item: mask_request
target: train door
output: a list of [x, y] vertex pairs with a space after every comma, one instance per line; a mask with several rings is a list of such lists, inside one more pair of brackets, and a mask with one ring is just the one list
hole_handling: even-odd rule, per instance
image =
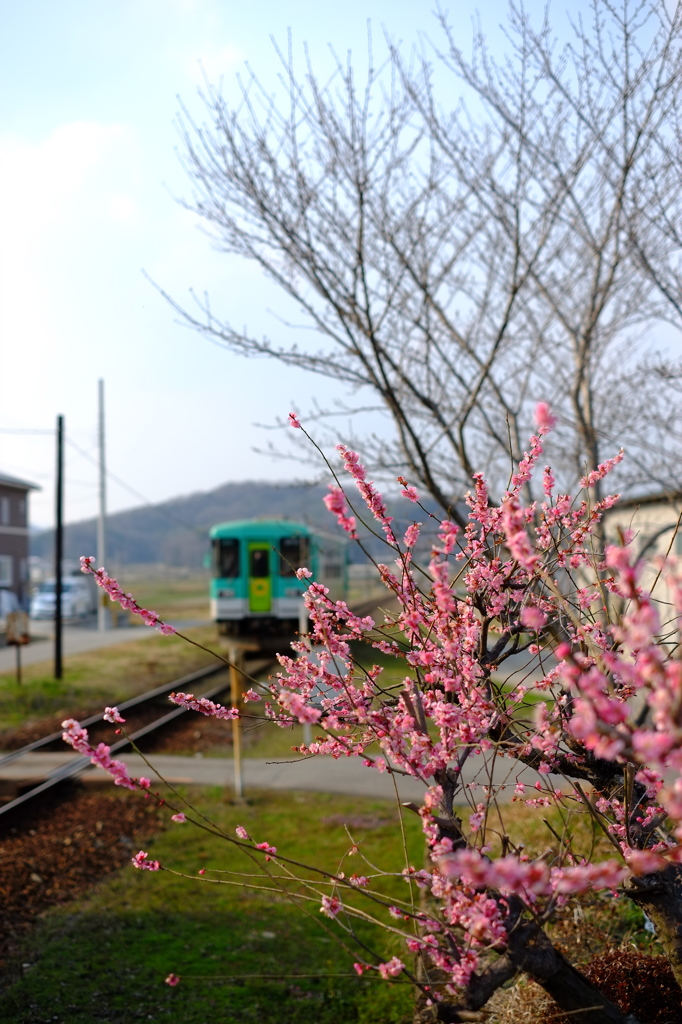
[[272, 603], [272, 584], [270, 572], [270, 545], [262, 542], [253, 542], [248, 544], [248, 564], [249, 606], [250, 612], [270, 612]]

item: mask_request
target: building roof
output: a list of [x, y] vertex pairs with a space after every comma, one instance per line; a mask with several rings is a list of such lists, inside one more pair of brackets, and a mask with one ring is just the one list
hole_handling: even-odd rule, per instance
[[26, 491], [29, 490], [42, 490], [40, 486], [24, 480], [11, 476], [0, 471], [0, 486], [8, 487]]

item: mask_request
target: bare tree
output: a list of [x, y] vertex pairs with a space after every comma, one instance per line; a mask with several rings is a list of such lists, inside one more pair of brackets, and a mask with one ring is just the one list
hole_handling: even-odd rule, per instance
[[[202, 95], [209, 121], [199, 124], [184, 107], [181, 118], [186, 164], [195, 192], [186, 205], [202, 218], [218, 249], [252, 259], [300, 307], [306, 323], [292, 346], [237, 330], [202, 301], [194, 313], [171, 301], [187, 323], [237, 353], [275, 357], [374, 396], [393, 421], [394, 441], [374, 440], [373, 459], [379, 469], [405, 472], [447, 509], [469, 485], [474, 471], [485, 468], [500, 490], [520, 457], [533, 403], [550, 397], [562, 418], [556, 459], [567, 483], [627, 445], [630, 488], [675, 488], [679, 476], [680, 434], [675, 392], [680, 377], [673, 359], [649, 350], [644, 342], [682, 325], [680, 279], [679, 89], [682, 78], [682, 8], [669, 15], [663, 0], [593, 0], [589, 25], [574, 22], [571, 41], [560, 47], [546, 15], [537, 29], [522, 9], [511, 3], [508, 30], [510, 53], [496, 64], [479, 29], [470, 59], [459, 49], [445, 17], [440, 18], [442, 49], [426, 47], [408, 61], [391, 45], [386, 62], [376, 69], [372, 60], [362, 89], [349, 60], [323, 85], [309, 62], [299, 77], [291, 53], [280, 54], [282, 95], [270, 99], [252, 75], [243, 87], [241, 103], [232, 108], [209, 82]], [[438, 99], [458, 94], [467, 98], [455, 107]]]
[[[500, 65], [491, 58], [479, 29], [470, 62], [463, 56], [444, 17], [440, 21], [448, 45], [438, 58], [477, 97], [485, 112], [482, 124], [438, 111], [431, 86], [413, 96], [427, 95], [429, 104], [420, 103], [430, 134], [504, 234], [530, 281], [521, 299], [540, 339], [536, 380], [551, 382], [554, 401], [574, 427], [565, 452], [576, 468], [596, 466], [604, 456], [603, 439], [624, 441], [630, 448], [634, 479], [673, 483], [668, 466], [656, 461], [656, 427], [670, 440], [676, 426], [664, 387], [677, 375], [661, 357], [643, 351], [638, 337], [665, 323], [681, 327], [678, 287], [668, 281], [679, 265], [680, 234], [671, 227], [679, 223], [681, 193], [669, 149], [678, 132], [682, 8], [669, 15], [664, 3], [593, 1], [590, 29], [577, 22], [572, 43], [558, 51], [546, 14], [537, 31], [522, 8], [510, 5], [510, 27], [514, 58]], [[651, 157], [662, 150], [669, 151], [661, 180]], [[647, 209], [653, 200], [661, 216], [656, 220]]]

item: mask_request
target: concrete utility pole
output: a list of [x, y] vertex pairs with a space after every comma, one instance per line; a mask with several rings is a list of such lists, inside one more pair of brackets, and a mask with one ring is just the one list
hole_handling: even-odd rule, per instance
[[[99, 454], [99, 509], [97, 533], [97, 567], [105, 566], [105, 546], [106, 490], [105, 435], [104, 393], [104, 382], [101, 378], [98, 382], [98, 432]], [[98, 631], [106, 631], [109, 627], [109, 611], [105, 591], [99, 591], [97, 611]]]

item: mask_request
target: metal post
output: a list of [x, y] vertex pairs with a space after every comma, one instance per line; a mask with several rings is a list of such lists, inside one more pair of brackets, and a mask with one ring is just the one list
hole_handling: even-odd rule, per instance
[[17, 684], [21, 685], [22, 681], [22, 677], [21, 656], [20, 652], [21, 650], [21, 645], [17, 643], [16, 648], [16, 674]]
[[55, 606], [54, 629], [54, 673], [55, 679], [61, 679], [63, 674], [62, 655], [62, 573], [63, 551], [63, 439], [64, 417], [60, 414], [57, 418], [57, 454], [56, 477], [56, 518], [55, 541]]
[[[232, 719], [233, 758], [234, 778], [234, 793], [235, 801], [240, 802], [244, 800], [242, 765], [240, 719]], [[229, 657], [232, 706], [240, 708], [241, 704], [243, 652], [236, 644], [231, 650]]]
[[[106, 498], [105, 430], [104, 401], [104, 382], [101, 378], [98, 382], [98, 431], [99, 453], [99, 510], [97, 532], [97, 566], [104, 566], [106, 561], [105, 540]], [[100, 589], [98, 598], [97, 613], [97, 623], [99, 632], [109, 629], [109, 615], [108, 600], [104, 591]]]

